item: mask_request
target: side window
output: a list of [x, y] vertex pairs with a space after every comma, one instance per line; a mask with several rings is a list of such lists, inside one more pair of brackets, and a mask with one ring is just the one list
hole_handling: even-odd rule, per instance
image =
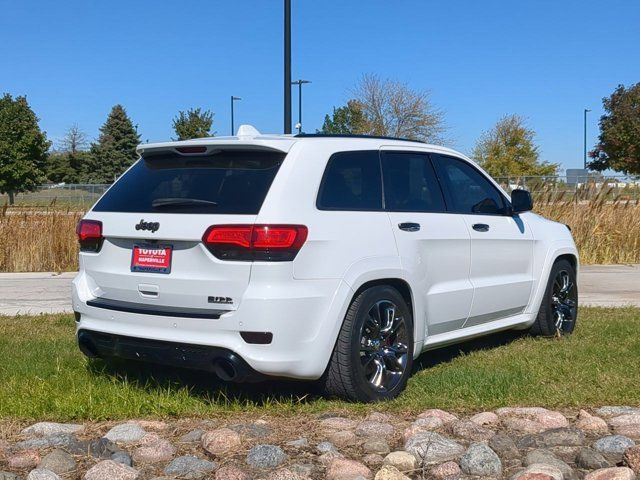
[[487, 180], [483, 174], [467, 162], [457, 158], [439, 155], [437, 161], [439, 176], [448, 194], [448, 210], [456, 213], [469, 214], [476, 214], [499, 215], [506, 213], [506, 206], [504, 196]]
[[408, 152], [383, 152], [382, 159], [383, 179], [386, 211], [423, 212], [445, 212], [445, 204], [443, 196], [430, 160], [427, 154]]
[[316, 206], [322, 210], [382, 211], [382, 191], [379, 155], [377, 151], [352, 151], [350, 152], [340, 152], [331, 156], [327, 165], [321, 184]]

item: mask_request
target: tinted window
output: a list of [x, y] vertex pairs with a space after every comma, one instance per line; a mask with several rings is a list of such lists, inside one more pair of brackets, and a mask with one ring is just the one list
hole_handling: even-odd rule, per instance
[[445, 211], [444, 199], [428, 155], [416, 153], [385, 152], [382, 157], [385, 204], [386, 210], [395, 211], [426, 212], [441, 212]]
[[317, 205], [319, 209], [365, 211], [382, 210], [382, 192], [379, 155], [377, 151], [354, 151], [337, 153], [330, 158], [321, 185]]
[[178, 213], [257, 214], [284, 157], [283, 153], [248, 151], [221, 151], [214, 154], [203, 156], [182, 156], [174, 153], [150, 155], [141, 159], [120, 179], [112, 186], [94, 208], [95, 211], [152, 213]]
[[505, 203], [503, 195], [495, 188], [483, 174], [467, 162], [453, 157], [438, 156], [437, 162], [439, 170], [439, 175], [448, 192], [448, 210], [456, 213], [473, 214], [505, 214]]

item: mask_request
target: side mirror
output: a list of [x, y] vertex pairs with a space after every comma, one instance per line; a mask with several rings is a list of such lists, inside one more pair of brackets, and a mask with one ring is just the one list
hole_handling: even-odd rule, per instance
[[511, 196], [512, 210], [514, 214], [529, 211], [533, 209], [533, 202], [531, 194], [528, 190], [516, 189], [511, 192]]

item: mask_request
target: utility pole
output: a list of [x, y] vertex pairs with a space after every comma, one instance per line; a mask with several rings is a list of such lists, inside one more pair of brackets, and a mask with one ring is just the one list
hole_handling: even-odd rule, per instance
[[292, 85], [298, 85], [298, 98], [299, 102], [298, 109], [298, 122], [297, 126], [298, 133], [302, 133], [302, 85], [311, 83], [311, 81], [301, 79], [291, 82]]
[[592, 110], [584, 108], [584, 168], [586, 171], [587, 167], [587, 113], [591, 111]]
[[242, 98], [238, 97], [232, 95], [231, 98], [231, 136], [235, 135], [234, 134], [234, 102], [241, 99]]
[[291, 112], [291, 0], [284, 0], [284, 134], [291, 134], [291, 123], [292, 119]]

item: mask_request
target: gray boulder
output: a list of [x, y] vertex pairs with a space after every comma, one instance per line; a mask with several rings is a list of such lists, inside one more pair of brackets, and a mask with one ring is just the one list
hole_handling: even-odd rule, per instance
[[405, 442], [404, 449], [420, 460], [423, 465], [436, 463], [440, 463], [458, 458], [465, 452], [465, 448], [459, 443], [435, 432], [419, 432], [412, 436]]
[[284, 462], [287, 457], [283, 450], [279, 446], [263, 444], [264, 445], [257, 445], [250, 450], [246, 459], [247, 464], [256, 468], [275, 468]]
[[502, 464], [499, 457], [491, 448], [484, 444], [480, 443], [473, 443], [462, 456], [459, 463], [463, 472], [469, 475], [478, 476], [488, 476], [499, 477], [502, 473]]

